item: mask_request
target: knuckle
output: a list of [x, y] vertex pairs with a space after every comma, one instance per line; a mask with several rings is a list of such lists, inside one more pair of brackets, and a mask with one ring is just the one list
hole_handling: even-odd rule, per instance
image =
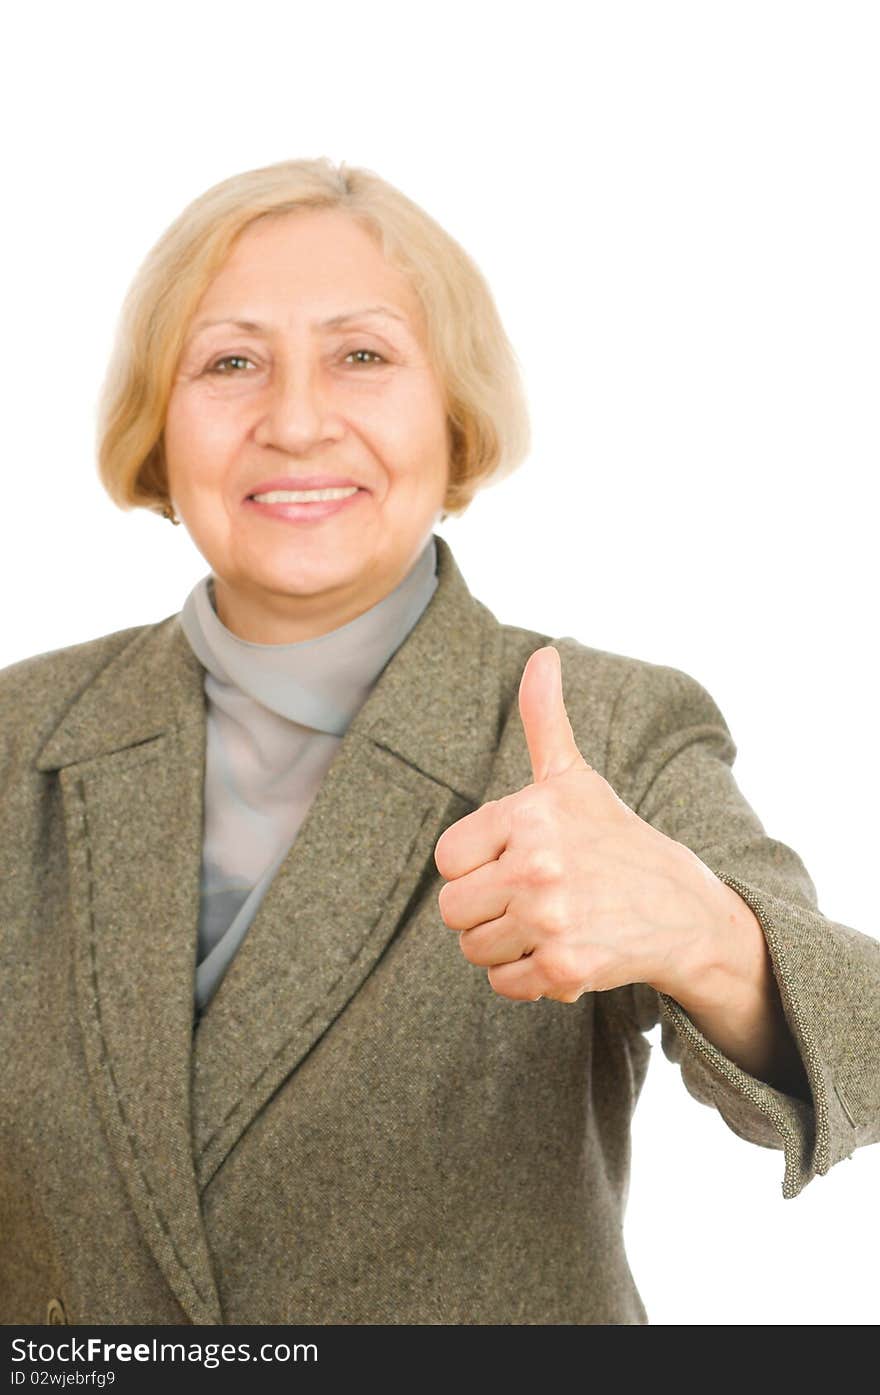
[[563, 949], [555, 948], [542, 954], [541, 964], [543, 975], [555, 998], [563, 998], [567, 994], [580, 988], [579, 976], [576, 972], [570, 954]]
[[468, 962], [475, 965], [480, 965], [485, 958], [485, 953], [481, 951], [479, 941], [475, 940], [469, 932], [461, 932], [459, 936], [459, 944], [463, 955]]
[[563, 870], [559, 854], [551, 848], [539, 845], [530, 849], [523, 857], [522, 874], [525, 881], [530, 885], [544, 887], [557, 884], [563, 876]]
[[560, 899], [553, 899], [546, 902], [542, 908], [541, 915], [541, 927], [545, 933], [556, 939], [565, 935], [570, 927], [571, 921], [566, 905]]

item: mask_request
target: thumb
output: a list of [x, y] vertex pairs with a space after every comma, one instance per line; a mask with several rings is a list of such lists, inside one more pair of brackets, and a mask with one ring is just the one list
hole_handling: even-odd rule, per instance
[[564, 772], [574, 765], [586, 765], [577, 747], [563, 700], [560, 654], [553, 646], [544, 646], [530, 656], [524, 668], [519, 687], [519, 709], [530, 757], [534, 781], [539, 782]]

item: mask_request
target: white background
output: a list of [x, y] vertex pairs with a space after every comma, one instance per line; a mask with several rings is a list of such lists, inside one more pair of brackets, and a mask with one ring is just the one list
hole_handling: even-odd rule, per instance
[[[876, 502], [878, 455], [880, 13], [874, 4], [749, 2], [373, 4], [177, 3], [16, 7], [2, 95], [5, 493], [0, 664], [172, 615], [207, 567], [181, 527], [112, 505], [96, 482], [93, 413], [121, 299], [139, 261], [182, 207], [216, 180], [279, 159], [324, 155], [375, 170], [421, 204], [465, 246], [486, 274], [522, 366], [532, 412], [533, 451], [518, 473], [441, 527], [472, 590], [501, 620], [689, 671], [716, 697], [739, 747], [735, 776], [770, 834], [797, 849], [815, 882], [823, 914], [877, 937]], [[861, 1149], [791, 1201], [782, 1201], [783, 1154], [746, 1143], [686, 1092], [654, 1029], [652, 1066], [634, 1122], [634, 1160], [625, 1234], [633, 1272], [653, 1324], [866, 1324], [880, 1320], [880, 1147]]]

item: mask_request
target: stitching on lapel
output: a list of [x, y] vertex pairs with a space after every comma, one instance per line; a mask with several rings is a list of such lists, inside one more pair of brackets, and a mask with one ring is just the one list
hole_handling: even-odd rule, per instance
[[134, 1132], [131, 1127], [119, 1093], [105, 1037], [97, 979], [94, 914], [93, 875], [89, 830], [84, 781], [77, 780], [75, 786], [80, 803], [85, 843], [88, 895], [89, 937], [89, 955], [94, 1014], [97, 1022], [102, 1055], [102, 1060], [111, 1084], [112, 1094], [143, 1184], [158, 1222], [181, 1269], [186, 1273], [195, 1292], [202, 1303], [209, 1302], [178, 1248], [150, 1183], [142, 1162]]

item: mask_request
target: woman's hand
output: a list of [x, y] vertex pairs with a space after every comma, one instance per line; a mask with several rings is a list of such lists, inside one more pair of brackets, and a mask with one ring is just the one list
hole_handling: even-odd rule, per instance
[[446, 829], [434, 848], [437, 868], [446, 881], [437, 900], [444, 923], [460, 933], [461, 952], [472, 964], [487, 968], [491, 988], [510, 999], [575, 1001], [584, 993], [640, 981], [693, 1002], [701, 974], [714, 962], [715, 940], [728, 924], [733, 892], [691, 851], [643, 821], [579, 753], [563, 701], [560, 657], [551, 645], [530, 655], [519, 687], [519, 706], [535, 781], [514, 794], [491, 801]]

